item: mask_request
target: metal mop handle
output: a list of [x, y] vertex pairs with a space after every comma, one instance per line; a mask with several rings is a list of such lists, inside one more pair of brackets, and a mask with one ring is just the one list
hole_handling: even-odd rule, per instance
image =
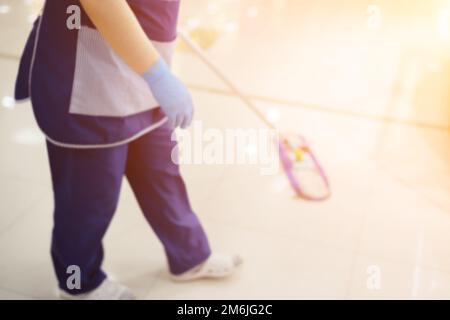
[[234, 85], [232, 81], [228, 79], [220, 69], [207, 58], [203, 50], [191, 39], [187, 33], [182, 30], [178, 29], [178, 35], [189, 48], [210, 68], [229, 88], [236, 96], [240, 98], [249, 109], [255, 113], [258, 118], [262, 121], [270, 128], [276, 130], [275, 126], [267, 120], [263, 113], [253, 104], [250, 99], [243, 94], [241, 90]]

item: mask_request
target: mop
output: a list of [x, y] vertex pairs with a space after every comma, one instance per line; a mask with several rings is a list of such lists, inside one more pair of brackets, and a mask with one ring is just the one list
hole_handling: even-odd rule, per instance
[[[322, 201], [328, 199], [331, 195], [331, 190], [329, 181], [323, 168], [304, 137], [298, 134], [292, 133], [279, 133], [279, 137], [276, 141], [279, 152], [279, 157], [290, 184], [298, 197], [311, 201]], [[239, 98], [269, 129], [278, 130], [264, 115], [246, 95], [228, 78], [224, 74], [217, 66], [210, 61], [204, 52], [190, 37], [184, 30], [178, 30], [179, 37], [206, 66], [227, 85], [231, 92]]]

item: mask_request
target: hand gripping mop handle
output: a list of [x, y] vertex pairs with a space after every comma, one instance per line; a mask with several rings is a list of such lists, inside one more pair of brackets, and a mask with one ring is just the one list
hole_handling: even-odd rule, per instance
[[191, 39], [183, 30], [178, 29], [178, 35], [182, 40], [202, 61], [223, 81], [236, 96], [240, 98], [249, 109], [255, 113], [257, 117], [266, 124], [270, 129], [276, 130], [275, 126], [267, 120], [263, 113], [259, 110], [247, 96], [243, 94], [241, 90], [236, 86], [234, 84], [219, 68], [208, 59], [201, 48], [195, 43]]

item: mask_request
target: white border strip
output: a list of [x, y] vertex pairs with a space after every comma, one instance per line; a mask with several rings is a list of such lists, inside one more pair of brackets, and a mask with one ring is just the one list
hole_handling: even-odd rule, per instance
[[61, 147], [77, 149], [88, 149], [109, 148], [116, 147], [122, 145], [127, 144], [158, 128], [167, 122], [168, 118], [165, 118], [154, 124], [139, 132], [131, 137], [124, 140], [108, 144], [82, 145], [74, 144], [70, 144], [57, 141], [44, 134], [49, 142], [57, 146]]

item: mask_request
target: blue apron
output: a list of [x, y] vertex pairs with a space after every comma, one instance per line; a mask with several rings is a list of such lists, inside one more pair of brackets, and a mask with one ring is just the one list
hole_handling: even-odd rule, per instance
[[[123, 144], [133, 140], [161, 125], [166, 121], [165, 115], [158, 106], [150, 90], [143, 79], [122, 61], [102, 38], [77, 0], [47, 0], [41, 15], [35, 22], [26, 44], [20, 63], [16, 84], [15, 95], [17, 100], [31, 98], [34, 114], [39, 126], [49, 141], [61, 146], [80, 148], [107, 147]], [[127, 0], [145, 31], [161, 55], [169, 64], [174, 48], [179, 1], [175, 0]], [[69, 15], [66, 10], [74, 4], [81, 9], [81, 29], [70, 30], [66, 25]]]

